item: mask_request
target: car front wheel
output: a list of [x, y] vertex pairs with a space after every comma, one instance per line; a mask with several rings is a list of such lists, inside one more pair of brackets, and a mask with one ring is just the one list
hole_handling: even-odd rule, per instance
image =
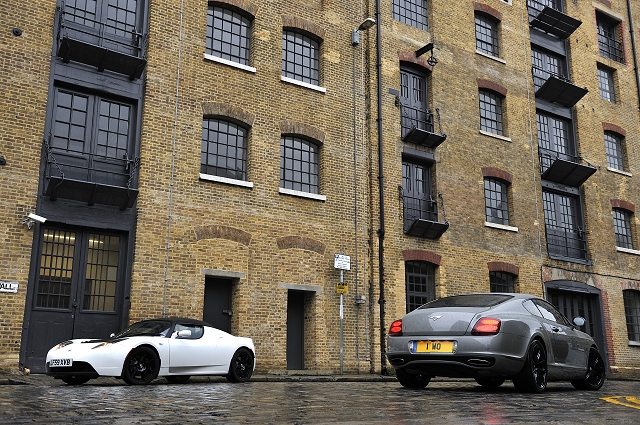
[[124, 363], [123, 374], [123, 378], [126, 383], [130, 385], [143, 385], [148, 384], [157, 377], [160, 366], [160, 361], [155, 351], [147, 347], [140, 347], [133, 350], [126, 359]]
[[228, 375], [226, 376], [228, 381], [235, 383], [248, 381], [252, 375], [254, 362], [251, 352], [245, 348], [239, 348], [234, 354], [230, 363]]
[[586, 374], [584, 379], [576, 380], [572, 380], [571, 383], [576, 389], [585, 390], [599, 390], [602, 386], [605, 380], [605, 366], [604, 361], [596, 348], [592, 347], [589, 352]]
[[513, 379], [513, 383], [517, 390], [521, 392], [538, 393], [542, 393], [546, 389], [547, 383], [547, 366], [546, 351], [544, 346], [539, 340], [533, 340], [528, 349], [524, 367]]
[[402, 369], [396, 369], [396, 376], [398, 380], [401, 385], [407, 388], [420, 389], [425, 388], [429, 384], [431, 377], [427, 375], [421, 374], [413, 374], [409, 373]]

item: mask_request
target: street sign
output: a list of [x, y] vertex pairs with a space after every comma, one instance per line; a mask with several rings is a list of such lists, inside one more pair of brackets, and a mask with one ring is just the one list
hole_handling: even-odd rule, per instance
[[345, 255], [339, 254], [335, 254], [334, 257], [334, 268], [344, 270], [350, 270], [350, 257]]
[[12, 281], [0, 280], [0, 292], [2, 292], [17, 293], [19, 284], [17, 281]]
[[347, 294], [348, 292], [348, 285], [344, 283], [338, 282], [336, 286], [336, 292], [339, 294]]

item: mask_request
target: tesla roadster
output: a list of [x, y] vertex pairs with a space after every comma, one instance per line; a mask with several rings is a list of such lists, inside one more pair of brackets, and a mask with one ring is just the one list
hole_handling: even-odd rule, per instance
[[75, 339], [62, 342], [50, 349], [46, 358], [46, 374], [71, 385], [78, 385], [100, 376], [109, 376], [121, 378], [129, 385], [145, 385], [161, 375], [171, 383], [185, 383], [194, 375], [223, 375], [231, 382], [244, 382], [250, 379], [255, 367], [255, 349], [252, 339], [234, 336], [212, 327], [203, 321], [178, 318], [162, 318], [153, 320], [145, 320], [133, 324], [121, 332], [103, 340], [91, 339]]
[[387, 358], [396, 371], [397, 378], [401, 385], [412, 388], [424, 388], [434, 376], [474, 378], [479, 385], [492, 389], [497, 388], [507, 380], [512, 380], [516, 389], [522, 392], [543, 393], [549, 381], [567, 380], [577, 389], [599, 390], [605, 381], [605, 364], [592, 337], [578, 329], [585, 325], [585, 319], [577, 316], [571, 324], [553, 305], [532, 295], [488, 293], [446, 297], [429, 302], [392, 323], [389, 330]]

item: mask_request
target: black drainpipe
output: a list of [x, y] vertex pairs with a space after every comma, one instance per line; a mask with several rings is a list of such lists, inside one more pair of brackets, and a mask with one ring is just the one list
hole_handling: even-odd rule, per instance
[[636, 30], [633, 25], [631, 5], [630, 0], [627, 0], [627, 6], [629, 21], [630, 30], [631, 38], [634, 70], [635, 72], [637, 90], [639, 106], [640, 108], [640, 80], [636, 50], [635, 35]]
[[386, 334], [385, 323], [385, 304], [384, 279], [384, 240], [385, 232], [384, 209], [384, 190], [383, 167], [383, 155], [382, 151], [383, 147], [382, 120], [382, 81], [381, 58], [381, 1], [377, 0], [376, 3], [376, 47], [377, 61], [376, 65], [377, 73], [377, 111], [378, 115], [377, 120], [378, 143], [379, 191], [379, 227], [378, 233], [379, 245], [379, 288], [380, 294], [379, 298], [380, 314], [380, 343], [381, 365], [381, 375], [387, 375], [386, 358], [386, 349], [385, 338]]

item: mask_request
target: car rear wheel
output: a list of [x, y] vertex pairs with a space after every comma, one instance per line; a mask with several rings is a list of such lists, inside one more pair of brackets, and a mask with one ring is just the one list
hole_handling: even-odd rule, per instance
[[546, 351], [544, 346], [539, 340], [533, 340], [528, 349], [524, 367], [513, 379], [513, 383], [517, 390], [521, 392], [538, 393], [542, 393], [546, 389], [547, 383], [547, 368]]
[[418, 389], [425, 388], [429, 384], [431, 377], [427, 375], [421, 374], [413, 374], [409, 373], [402, 369], [396, 369], [396, 376], [398, 380], [401, 385], [407, 388], [411, 388]]
[[228, 381], [235, 383], [248, 381], [252, 375], [254, 362], [251, 352], [245, 348], [239, 348], [234, 354], [231, 361], [227, 378]]
[[476, 377], [475, 380], [479, 385], [488, 389], [496, 389], [500, 387], [504, 382], [505, 380], [504, 378], [496, 377]]
[[589, 352], [586, 374], [584, 379], [576, 380], [571, 380], [571, 384], [577, 389], [584, 390], [599, 390], [602, 386], [605, 380], [605, 368], [604, 361], [596, 348], [592, 347]]
[[144, 385], [149, 383], [156, 378], [160, 367], [160, 361], [155, 351], [147, 347], [140, 347], [133, 350], [126, 359], [124, 363], [123, 374], [123, 378], [126, 383], [130, 385]]
[[66, 376], [61, 378], [61, 380], [65, 383], [69, 385], [80, 385], [85, 383], [89, 381], [91, 379], [90, 378], [83, 376]]
[[189, 381], [190, 377], [189, 375], [172, 375], [170, 376], [165, 376], [165, 378], [169, 383], [174, 384], [183, 384]]

